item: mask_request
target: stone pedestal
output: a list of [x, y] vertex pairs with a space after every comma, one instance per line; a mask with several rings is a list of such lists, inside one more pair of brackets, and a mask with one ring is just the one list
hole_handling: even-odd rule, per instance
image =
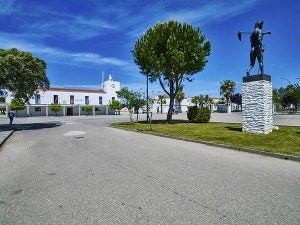
[[273, 126], [272, 100], [272, 89], [271, 76], [265, 74], [261, 75], [247, 76], [243, 77], [242, 96], [242, 123], [243, 127], [242, 128], [243, 132], [257, 133], [262, 134], [267, 134], [272, 132]]

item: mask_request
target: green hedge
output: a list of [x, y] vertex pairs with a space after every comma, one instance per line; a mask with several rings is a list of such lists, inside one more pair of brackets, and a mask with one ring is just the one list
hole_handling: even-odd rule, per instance
[[211, 110], [210, 112], [209, 108], [205, 107], [191, 106], [193, 107], [189, 107], [187, 114], [188, 119], [190, 122], [197, 123], [205, 123], [209, 122], [209, 121], [211, 117]]

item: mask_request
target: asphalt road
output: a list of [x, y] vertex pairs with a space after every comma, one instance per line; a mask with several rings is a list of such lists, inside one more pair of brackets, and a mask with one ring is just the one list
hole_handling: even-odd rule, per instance
[[[128, 120], [127, 116], [112, 117], [86, 117], [48, 118], [48, 125], [31, 126], [30, 124], [40, 122], [41, 118], [23, 119], [28, 125], [24, 130], [15, 132], [0, 150], [0, 225], [17, 224], [23, 225], [30, 224], [150, 224], [293, 224], [300, 224], [300, 163], [215, 147], [115, 129], [106, 126], [112, 121]], [[51, 126], [51, 120], [60, 120], [62, 124], [56, 122]]]

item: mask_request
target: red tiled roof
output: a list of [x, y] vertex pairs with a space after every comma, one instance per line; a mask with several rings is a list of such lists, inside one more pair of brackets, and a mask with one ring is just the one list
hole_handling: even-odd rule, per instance
[[84, 89], [68, 88], [61, 88], [51, 87], [48, 89], [44, 89], [39, 87], [38, 90], [53, 91], [58, 91], [73, 92], [79, 92], [94, 93], [107, 93], [103, 90], [94, 90]]

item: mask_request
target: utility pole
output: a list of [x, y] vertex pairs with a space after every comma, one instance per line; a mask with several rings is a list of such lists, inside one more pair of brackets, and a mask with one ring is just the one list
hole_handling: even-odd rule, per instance
[[286, 80], [289, 84], [290, 85], [291, 84], [290, 80], [287, 79], [282, 77], [281, 79]]

